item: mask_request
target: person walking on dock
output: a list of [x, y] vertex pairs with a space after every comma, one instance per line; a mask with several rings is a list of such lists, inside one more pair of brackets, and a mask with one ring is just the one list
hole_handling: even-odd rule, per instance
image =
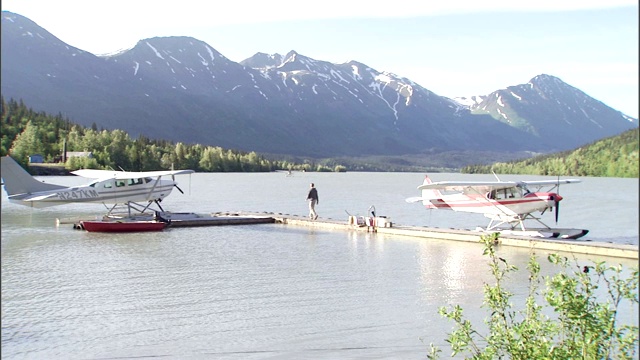
[[315, 205], [319, 203], [319, 199], [317, 190], [315, 187], [314, 183], [310, 183], [310, 189], [307, 196], [307, 200], [309, 203], [309, 216], [312, 220], [316, 220], [318, 217], [318, 215], [315, 210]]

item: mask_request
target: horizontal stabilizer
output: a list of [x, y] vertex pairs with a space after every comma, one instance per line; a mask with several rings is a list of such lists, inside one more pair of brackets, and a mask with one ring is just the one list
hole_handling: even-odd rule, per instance
[[51, 194], [32, 196], [34, 195], [29, 195], [25, 197], [20, 197], [19, 201], [26, 201], [24, 202], [33, 201], [41, 201], [53, 198], [57, 198], [59, 194], [55, 193], [51, 193]]

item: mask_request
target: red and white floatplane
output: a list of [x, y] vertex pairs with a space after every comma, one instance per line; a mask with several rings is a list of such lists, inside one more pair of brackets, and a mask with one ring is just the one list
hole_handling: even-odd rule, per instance
[[[555, 220], [557, 224], [558, 218], [560, 201], [564, 198], [558, 194], [560, 184], [572, 184], [582, 182], [578, 179], [568, 179], [525, 181], [500, 181], [496, 175], [497, 181], [448, 181], [432, 182], [430, 178], [426, 176], [422, 185], [418, 186], [423, 195], [419, 197], [412, 197], [405, 200], [410, 203], [421, 202], [428, 209], [439, 209], [482, 214], [490, 219], [488, 227], [476, 229], [485, 232], [498, 232], [513, 235], [563, 239], [577, 239], [587, 234], [589, 230], [581, 229], [572, 229], [552, 228], [544, 223], [534, 213], [538, 211], [540, 216], [547, 211], [555, 210]], [[529, 227], [524, 221], [530, 222], [535, 221], [540, 227]]]

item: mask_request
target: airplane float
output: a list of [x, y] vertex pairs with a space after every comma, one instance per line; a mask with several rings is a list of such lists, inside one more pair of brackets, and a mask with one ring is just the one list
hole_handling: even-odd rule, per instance
[[[422, 190], [422, 196], [405, 199], [410, 203], [421, 202], [428, 209], [439, 209], [482, 214], [491, 220], [485, 229], [477, 229], [488, 232], [502, 232], [520, 235], [568, 239], [576, 239], [587, 234], [589, 230], [577, 229], [553, 229], [541, 221], [540, 217], [534, 216], [533, 212], [540, 212], [540, 216], [548, 210], [555, 209], [555, 220], [557, 224], [558, 219], [560, 202], [563, 198], [558, 193], [560, 184], [570, 184], [582, 182], [578, 179], [568, 179], [528, 181], [500, 181], [496, 175], [497, 181], [449, 181], [433, 182], [427, 175], [422, 185], [418, 186], [418, 190]], [[525, 220], [533, 220], [543, 226], [542, 228], [530, 228], [525, 225]], [[548, 187], [547, 191], [542, 191], [544, 187]]]
[[[155, 203], [159, 209], [164, 212], [159, 203], [170, 194], [174, 187], [183, 193], [175, 180], [175, 175], [195, 173], [193, 170], [181, 170], [138, 172], [86, 169], [73, 171], [72, 174], [91, 179], [96, 179], [85, 185], [69, 187], [41, 182], [34, 178], [13, 159], [9, 156], [3, 156], [1, 160], [1, 175], [10, 202], [31, 207], [39, 208], [72, 203], [103, 203], [109, 210], [107, 216], [119, 205], [126, 205], [130, 216], [132, 210], [142, 213], [148, 210], [153, 210], [149, 207]], [[172, 180], [160, 179], [164, 176], [171, 176]], [[106, 204], [114, 204], [110, 209]], [[141, 205], [137, 202], [147, 202]]]

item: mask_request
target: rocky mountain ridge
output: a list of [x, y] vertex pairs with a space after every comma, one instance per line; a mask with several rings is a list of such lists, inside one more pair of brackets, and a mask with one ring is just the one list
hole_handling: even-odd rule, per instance
[[80, 124], [111, 129], [120, 128], [132, 135], [266, 153], [316, 157], [421, 154], [431, 154], [441, 151], [490, 151], [509, 152], [524, 151], [543, 152], [567, 150], [638, 126], [638, 121], [617, 111], [550, 75], [539, 75], [527, 83], [498, 90], [468, 105], [438, 95], [409, 79], [375, 69], [356, 61], [339, 64], [313, 59], [292, 51], [285, 55], [259, 53], [239, 63], [233, 62], [204, 42], [190, 37], [160, 37], [141, 40], [134, 48], [112, 55], [99, 57], [66, 44], [25, 17], [2, 11], [2, 95], [6, 98], [21, 99], [35, 109], [65, 116]]

